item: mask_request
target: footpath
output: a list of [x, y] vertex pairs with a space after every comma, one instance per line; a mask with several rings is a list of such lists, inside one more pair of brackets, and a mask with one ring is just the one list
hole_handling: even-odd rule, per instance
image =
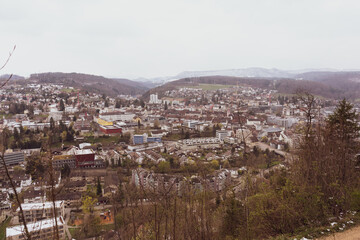
[[336, 233], [325, 237], [319, 238], [319, 240], [360, 240], [360, 226], [358, 226], [349, 229], [345, 231]]

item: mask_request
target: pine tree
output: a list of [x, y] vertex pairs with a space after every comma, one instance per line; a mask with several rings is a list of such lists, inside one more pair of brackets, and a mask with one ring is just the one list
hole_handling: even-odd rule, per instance
[[15, 141], [19, 141], [20, 140], [20, 136], [18, 131], [17, 128], [16, 129], [15, 127], [13, 132]]
[[333, 156], [336, 156], [336, 166], [341, 172], [339, 178], [344, 184], [351, 182], [352, 172], [354, 168], [353, 163], [354, 165], [353, 157], [358, 151], [359, 148], [356, 140], [359, 136], [360, 128], [358, 124], [358, 115], [351, 104], [344, 99], [338, 103], [339, 104], [333, 114], [328, 117], [327, 124], [327, 128], [329, 131], [329, 143]]
[[121, 106], [121, 104], [119, 100], [117, 100], [115, 104], [115, 108], [120, 108]]
[[100, 182], [100, 178], [98, 178], [97, 181], [97, 196], [102, 196], [102, 187]]
[[50, 121], [50, 129], [52, 132], [55, 128], [55, 122], [53, 118], [51, 116]]
[[144, 108], [145, 107], [145, 103], [141, 98], [140, 103], [141, 107]]
[[65, 110], [65, 106], [63, 100], [64, 99], [61, 99], [59, 105], [59, 111], [64, 111]]

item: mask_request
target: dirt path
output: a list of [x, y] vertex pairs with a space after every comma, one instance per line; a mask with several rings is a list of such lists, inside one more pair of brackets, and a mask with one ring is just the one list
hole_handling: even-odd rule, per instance
[[319, 238], [319, 240], [360, 240], [360, 226], [358, 226], [347, 230], [343, 232], [341, 232], [325, 237]]

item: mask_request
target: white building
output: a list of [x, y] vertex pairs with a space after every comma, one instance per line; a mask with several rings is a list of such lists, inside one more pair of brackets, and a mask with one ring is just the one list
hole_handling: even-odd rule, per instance
[[[44, 219], [50, 219], [55, 217], [53, 202], [47, 201], [49, 202], [39, 203], [25, 203], [21, 204], [22, 208], [24, 212], [25, 219], [27, 223], [32, 222], [37, 222]], [[57, 217], [63, 217], [65, 213], [63, 201], [55, 201], [55, 206]], [[19, 223], [22, 220], [20, 214], [19, 208], [18, 207], [17, 212], [19, 212]]]
[[157, 93], [155, 94], [151, 94], [150, 97], [149, 103], [152, 104], [158, 104], [162, 102], [158, 99], [158, 94]]
[[219, 140], [223, 140], [227, 137], [229, 136], [229, 132], [225, 130], [217, 130], [216, 132], [216, 136]]
[[103, 112], [99, 114], [99, 118], [106, 121], [111, 122], [117, 121], [128, 122], [132, 121], [135, 116], [136, 115], [132, 113], [116, 112]]
[[[59, 217], [55, 223], [55, 218], [42, 220], [32, 223], [28, 223], [27, 226], [28, 230], [31, 235], [32, 239], [38, 239], [42, 240], [55, 239], [54, 233], [54, 229], [57, 221], [59, 236], [60, 239], [65, 239], [65, 236], [64, 221], [62, 217]], [[17, 226], [9, 227], [6, 230], [6, 239], [11, 240], [17, 240], [24, 239], [25, 233], [24, 227], [22, 224]]]

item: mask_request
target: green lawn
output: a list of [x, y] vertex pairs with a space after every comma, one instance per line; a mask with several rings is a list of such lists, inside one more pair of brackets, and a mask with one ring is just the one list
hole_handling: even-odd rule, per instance
[[66, 93], [70, 93], [74, 91], [74, 89], [64, 88], [62, 89], [61, 90], [61, 91]]
[[0, 225], [0, 240], [5, 240], [6, 236], [6, 228], [10, 222], [11, 218], [10, 216], [7, 220]]
[[74, 237], [75, 231], [76, 233], [77, 228], [71, 228], [69, 227], [68, 229], [72, 237], [73, 235]]
[[[74, 141], [68, 142], [70, 141], [65, 141], [64, 144], [64, 146], [69, 146], [76, 145], [76, 142]], [[52, 147], [55, 148], [60, 148], [62, 146], [62, 142], [60, 142], [52, 144]]]
[[[100, 227], [102, 232], [107, 232], [114, 229], [115, 227], [115, 225], [113, 224], [109, 224], [105, 225], [101, 225], [101, 227]], [[73, 236], [77, 233], [76, 232], [81, 230], [80, 226], [79, 228], [69, 228], [71, 227], [68, 228], [71, 235]]]
[[[300, 94], [292, 93], [294, 94], [288, 93], [278, 93], [280, 92], [272, 94], [273, 99], [279, 97], [277, 96], [289, 97], [287, 98], [298, 97], [299, 95]], [[314, 95], [314, 97], [321, 99], [326, 99], [325, 97], [318, 95]]]
[[200, 84], [196, 86], [186, 86], [189, 88], [193, 88], [205, 90], [211, 91], [220, 89], [224, 89], [233, 87], [235, 85], [230, 85], [214, 84]]
[[8, 113], [10, 114], [1, 113], [0, 116], [1, 120], [3, 118], [10, 118], [14, 115], [12, 114]]
[[119, 140], [120, 136], [105, 136], [95, 137], [91, 136], [89, 137], [85, 137], [85, 142], [92, 143], [90, 144], [99, 143], [108, 143], [117, 142]]
[[181, 138], [183, 137], [179, 134], [170, 134], [168, 135], [163, 137], [162, 139], [166, 141], [175, 141], [183, 139]]

